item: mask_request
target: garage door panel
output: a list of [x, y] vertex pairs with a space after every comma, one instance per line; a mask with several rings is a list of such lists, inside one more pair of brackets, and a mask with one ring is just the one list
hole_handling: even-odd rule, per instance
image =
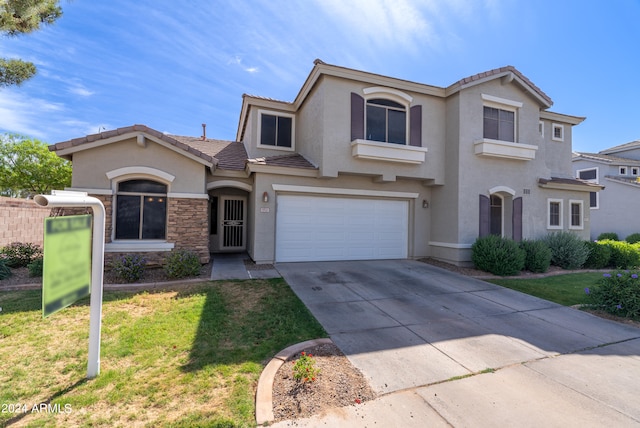
[[408, 245], [408, 201], [342, 198], [310, 196], [279, 195], [277, 203], [276, 246], [276, 261], [285, 261], [361, 260], [391, 258], [406, 258]]

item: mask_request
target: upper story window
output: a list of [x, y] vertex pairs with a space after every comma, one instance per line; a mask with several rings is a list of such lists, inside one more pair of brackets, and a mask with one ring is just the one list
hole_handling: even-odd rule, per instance
[[125, 239], [142, 240], [165, 239], [166, 235], [167, 203], [167, 185], [150, 180], [142, 179], [134, 179], [120, 182], [117, 188], [115, 214], [115, 239]]
[[[590, 182], [598, 184], [598, 168], [590, 168], [592, 169], [577, 170], [577, 178]], [[599, 204], [599, 196], [598, 192], [590, 192], [590, 208], [598, 208]]]
[[514, 143], [517, 142], [517, 121], [518, 109], [524, 106], [522, 102], [505, 99], [486, 94], [482, 94], [483, 106], [483, 138], [485, 139], [501, 141]]
[[627, 175], [627, 168], [625, 167], [619, 167], [619, 174], [622, 175]]
[[564, 141], [564, 126], [560, 124], [554, 124], [556, 123], [552, 124], [552, 140], [557, 141]]
[[405, 106], [397, 102], [387, 99], [381, 98], [367, 99], [366, 106], [366, 140], [392, 143], [405, 145], [407, 141], [407, 114]]
[[288, 114], [263, 111], [259, 111], [259, 146], [289, 150], [293, 150], [294, 146], [294, 116]]

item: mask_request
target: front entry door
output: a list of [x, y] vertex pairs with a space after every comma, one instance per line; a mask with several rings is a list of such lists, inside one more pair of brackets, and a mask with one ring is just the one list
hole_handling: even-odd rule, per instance
[[245, 242], [246, 238], [246, 229], [245, 225], [246, 221], [246, 198], [240, 197], [221, 197], [220, 232], [220, 249], [224, 251], [244, 251], [246, 248]]

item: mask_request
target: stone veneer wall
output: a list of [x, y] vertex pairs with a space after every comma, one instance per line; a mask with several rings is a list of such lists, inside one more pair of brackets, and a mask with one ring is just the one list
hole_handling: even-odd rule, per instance
[[32, 200], [4, 197], [0, 197], [0, 247], [3, 247], [13, 242], [29, 243], [33, 243], [42, 247], [43, 243], [44, 229], [44, 218], [48, 217], [51, 210], [50, 208], [40, 207]]

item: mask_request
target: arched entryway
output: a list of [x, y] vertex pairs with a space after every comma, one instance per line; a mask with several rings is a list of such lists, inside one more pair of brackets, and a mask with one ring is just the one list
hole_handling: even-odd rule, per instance
[[519, 242], [522, 238], [522, 197], [515, 197], [515, 191], [509, 187], [503, 186], [499, 186], [489, 189], [488, 195], [480, 195], [479, 226], [479, 236], [484, 236], [492, 234], [504, 237], [509, 237]]
[[249, 195], [252, 186], [245, 183], [229, 181], [211, 183], [207, 186], [210, 200], [209, 233], [209, 247], [211, 253], [224, 252], [242, 252], [247, 250], [247, 230], [249, 207], [248, 208]]

